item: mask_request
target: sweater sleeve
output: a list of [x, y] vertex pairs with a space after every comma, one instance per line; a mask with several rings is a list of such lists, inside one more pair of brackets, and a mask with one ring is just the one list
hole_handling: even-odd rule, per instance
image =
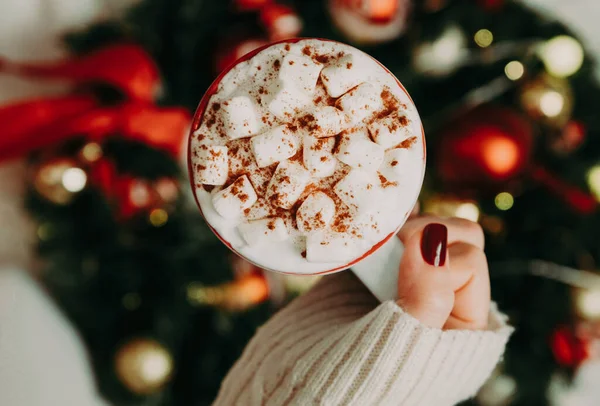
[[258, 331], [224, 381], [214, 406], [247, 405], [401, 405], [405, 406], [452, 405], [473, 396], [488, 378], [503, 354], [506, 343], [512, 331], [506, 324], [505, 317], [493, 309], [490, 315], [488, 330], [482, 331], [450, 330], [444, 331], [427, 327], [405, 312], [394, 302], [379, 303], [350, 271], [324, 278], [311, 291], [296, 300], [276, 315]]

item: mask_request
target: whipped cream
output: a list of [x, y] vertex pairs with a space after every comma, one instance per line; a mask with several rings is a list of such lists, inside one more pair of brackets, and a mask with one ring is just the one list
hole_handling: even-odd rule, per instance
[[312, 274], [344, 268], [370, 251], [403, 224], [417, 199], [424, 175], [424, 143], [420, 119], [412, 101], [393, 75], [367, 54], [350, 46], [331, 41], [308, 39], [297, 42], [275, 44], [233, 67], [220, 81], [216, 92], [211, 95], [199, 125], [192, 133], [190, 159], [195, 193], [205, 218], [215, 232], [237, 252], [260, 267], [285, 273]]

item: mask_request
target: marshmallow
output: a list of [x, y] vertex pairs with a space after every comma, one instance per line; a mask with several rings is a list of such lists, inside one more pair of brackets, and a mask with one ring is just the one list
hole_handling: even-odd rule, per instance
[[380, 146], [369, 139], [366, 129], [361, 128], [351, 132], [346, 132], [342, 134], [336, 154], [337, 159], [346, 164], [354, 168], [360, 169], [369, 172], [373, 172], [377, 171], [383, 161], [385, 150]]
[[222, 103], [220, 108], [225, 131], [229, 139], [236, 139], [250, 136], [256, 134], [259, 129], [259, 118], [254, 104], [250, 98], [246, 96], [236, 96]]
[[285, 209], [290, 209], [300, 197], [308, 184], [310, 180], [310, 173], [300, 164], [295, 162], [285, 161], [279, 164], [268, 186], [266, 195], [272, 205]]
[[398, 146], [403, 141], [411, 136], [409, 122], [406, 116], [402, 114], [394, 113], [377, 120], [370, 124], [369, 131], [374, 141], [385, 149], [387, 149]]
[[406, 171], [412, 166], [411, 161], [411, 152], [406, 148], [397, 148], [386, 151], [383, 162], [379, 169], [379, 171], [384, 177], [390, 181], [397, 181], [401, 180], [403, 176], [406, 176]]
[[352, 124], [356, 124], [370, 116], [375, 112], [383, 108], [383, 101], [381, 95], [381, 88], [370, 83], [363, 83], [350, 91], [340, 98], [337, 102], [338, 107], [346, 113], [346, 115], [350, 117]]
[[360, 216], [370, 213], [373, 207], [379, 206], [382, 193], [380, 182], [377, 174], [370, 174], [357, 170], [353, 169], [342, 179], [334, 186], [334, 191], [339, 198], [356, 214]]
[[296, 216], [297, 226], [300, 232], [306, 235], [316, 231], [322, 230], [329, 226], [335, 214], [336, 210], [334, 201], [326, 194], [322, 192], [315, 192], [308, 196], [297, 211]]
[[226, 183], [228, 176], [228, 149], [226, 146], [204, 145], [196, 148], [195, 171], [199, 182], [206, 185], [223, 185]]
[[249, 212], [245, 215], [246, 219], [250, 221], [262, 219], [270, 216], [271, 214], [270, 206], [268, 202], [265, 198], [259, 197], [256, 203], [251, 207]]
[[289, 235], [284, 221], [280, 218], [265, 218], [259, 220], [251, 221], [247, 223], [243, 223], [238, 226], [238, 230], [248, 245], [256, 245], [268, 243], [273, 243], [286, 240]]
[[325, 138], [316, 138], [310, 135], [305, 135], [303, 143], [303, 161], [311, 176], [322, 178], [333, 175], [337, 166], [337, 161], [332, 153], [333, 148], [335, 144], [335, 137]]
[[278, 87], [272, 91], [273, 97], [268, 106], [270, 112], [280, 119], [290, 118], [295, 114], [297, 110], [301, 110], [312, 103], [312, 99], [305, 93], [301, 90], [290, 84], [286, 84], [283, 82], [279, 82]]
[[357, 238], [349, 234], [332, 232], [322, 232], [311, 234], [307, 236], [306, 246], [307, 250], [307, 260], [310, 262], [350, 262], [363, 252], [361, 241]]
[[251, 139], [252, 150], [259, 168], [270, 166], [270, 165], [287, 159], [294, 156], [298, 149], [297, 140], [287, 126], [283, 125], [275, 128], [260, 135], [256, 136]]
[[318, 107], [312, 114], [308, 114], [303, 118], [307, 123], [307, 129], [313, 136], [320, 137], [327, 137], [336, 135], [350, 127], [350, 120], [344, 112], [332, 106], [324, 106], [322, 107]]
[[315, 90], [320, 73], [323, 66], [319, 63], [315, 62], [312, 58], [304, 55], [299, 55], [288, 53], [283, 59], [279, 73], [279, 79], [283, 82], [288, 83], [295, 86], [309, 94], [313, 94]]
[[228, 187], [214, 194], [212, 198], [213, 205], [218, 214], [225, 218], [236, 218], [243, 214], [244, 210], [250, 208], [257, 200], [257, 196], [253, 187], [247, 176], [245, 175], [238, 178]]
[[332, 97], [336, 98], [362, 83], [364, 80], [364, 70], [361, 69], [355, 57], [351, 54], [348, 54], [343, 57], [327, 65], [321, 72], [322, 81], [327, 90], [328, 94]]

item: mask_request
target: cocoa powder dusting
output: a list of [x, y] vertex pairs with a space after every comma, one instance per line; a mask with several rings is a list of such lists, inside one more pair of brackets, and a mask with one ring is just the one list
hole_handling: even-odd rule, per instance
[[307, 45], [303, 48], [302, 53], [307, 56], [311, 56], [312, 52], [312, 51], [311, 47]]
[[328, 55], [318, 55], [313, 58], [318, 62], [323, 64], [327, 64], [329, 62], [330, 58], [330, 56]]
[[417, 142], [417, 138], [416, 135], [405, 140], [398, 145], [397, 148], [409, 148]]
[[398, 163], [398, 161], [396, 160], [393, 161], [389, 164], [393, 167], [395, 167]]
[[302, 258], [306, 258], [307, 254], [306, 250], [303, 250], [301, 253]]
[[286, 44], [285, 46], [285, 50], [288, 51], [292, 50], [291, 49], [291, 48], [290, 44]]
[[269, 222], [267, 226], [268, 229], [272, 231], [275, 230], [275, 222], [276, 221], [273, 220], [269, 221]]
[[276, 59], [273, 63], [273, 67], [275, 70], [279, 70], [281, 66], [281, 61], [278, 59]]

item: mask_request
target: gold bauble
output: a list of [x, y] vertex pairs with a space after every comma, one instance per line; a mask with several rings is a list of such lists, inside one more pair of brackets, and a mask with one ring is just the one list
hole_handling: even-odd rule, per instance
[[600, 288], [573, 288], [572, 293], [572, 300], [575, 313], [581, 318], [587, 320], [593, 320], [595, 321], [600, 320]]
[[43, 197], [53, 203], [63, 205], [70, 203], [79, 192], [84, 189], [87, 183], [87, 174], [78, 165], [76, 161], [68, 158], [56, 158], [40, 164], [35, 170], [33, 176], [33, 184], [36, 191]]
[[542, 74], [523, 86], [520, 93], [520, 102], [524, 110], [532, 117], [554, 127], [562, 128], [570, 119], [573, 109], [574, 102], [572, 89], [568, 81], [564, 79], [554, 77], [548, 74]]
[[124, 386], [137, 395], [149, 395], [157, 392], [169, 381], [173, 373], [174, 366], [172, 357], [168, 350], [155, 340], [143, 338], [138, 338], [127, 343], [119, 349], [115, 357], [115, 367], [117, 376]]

